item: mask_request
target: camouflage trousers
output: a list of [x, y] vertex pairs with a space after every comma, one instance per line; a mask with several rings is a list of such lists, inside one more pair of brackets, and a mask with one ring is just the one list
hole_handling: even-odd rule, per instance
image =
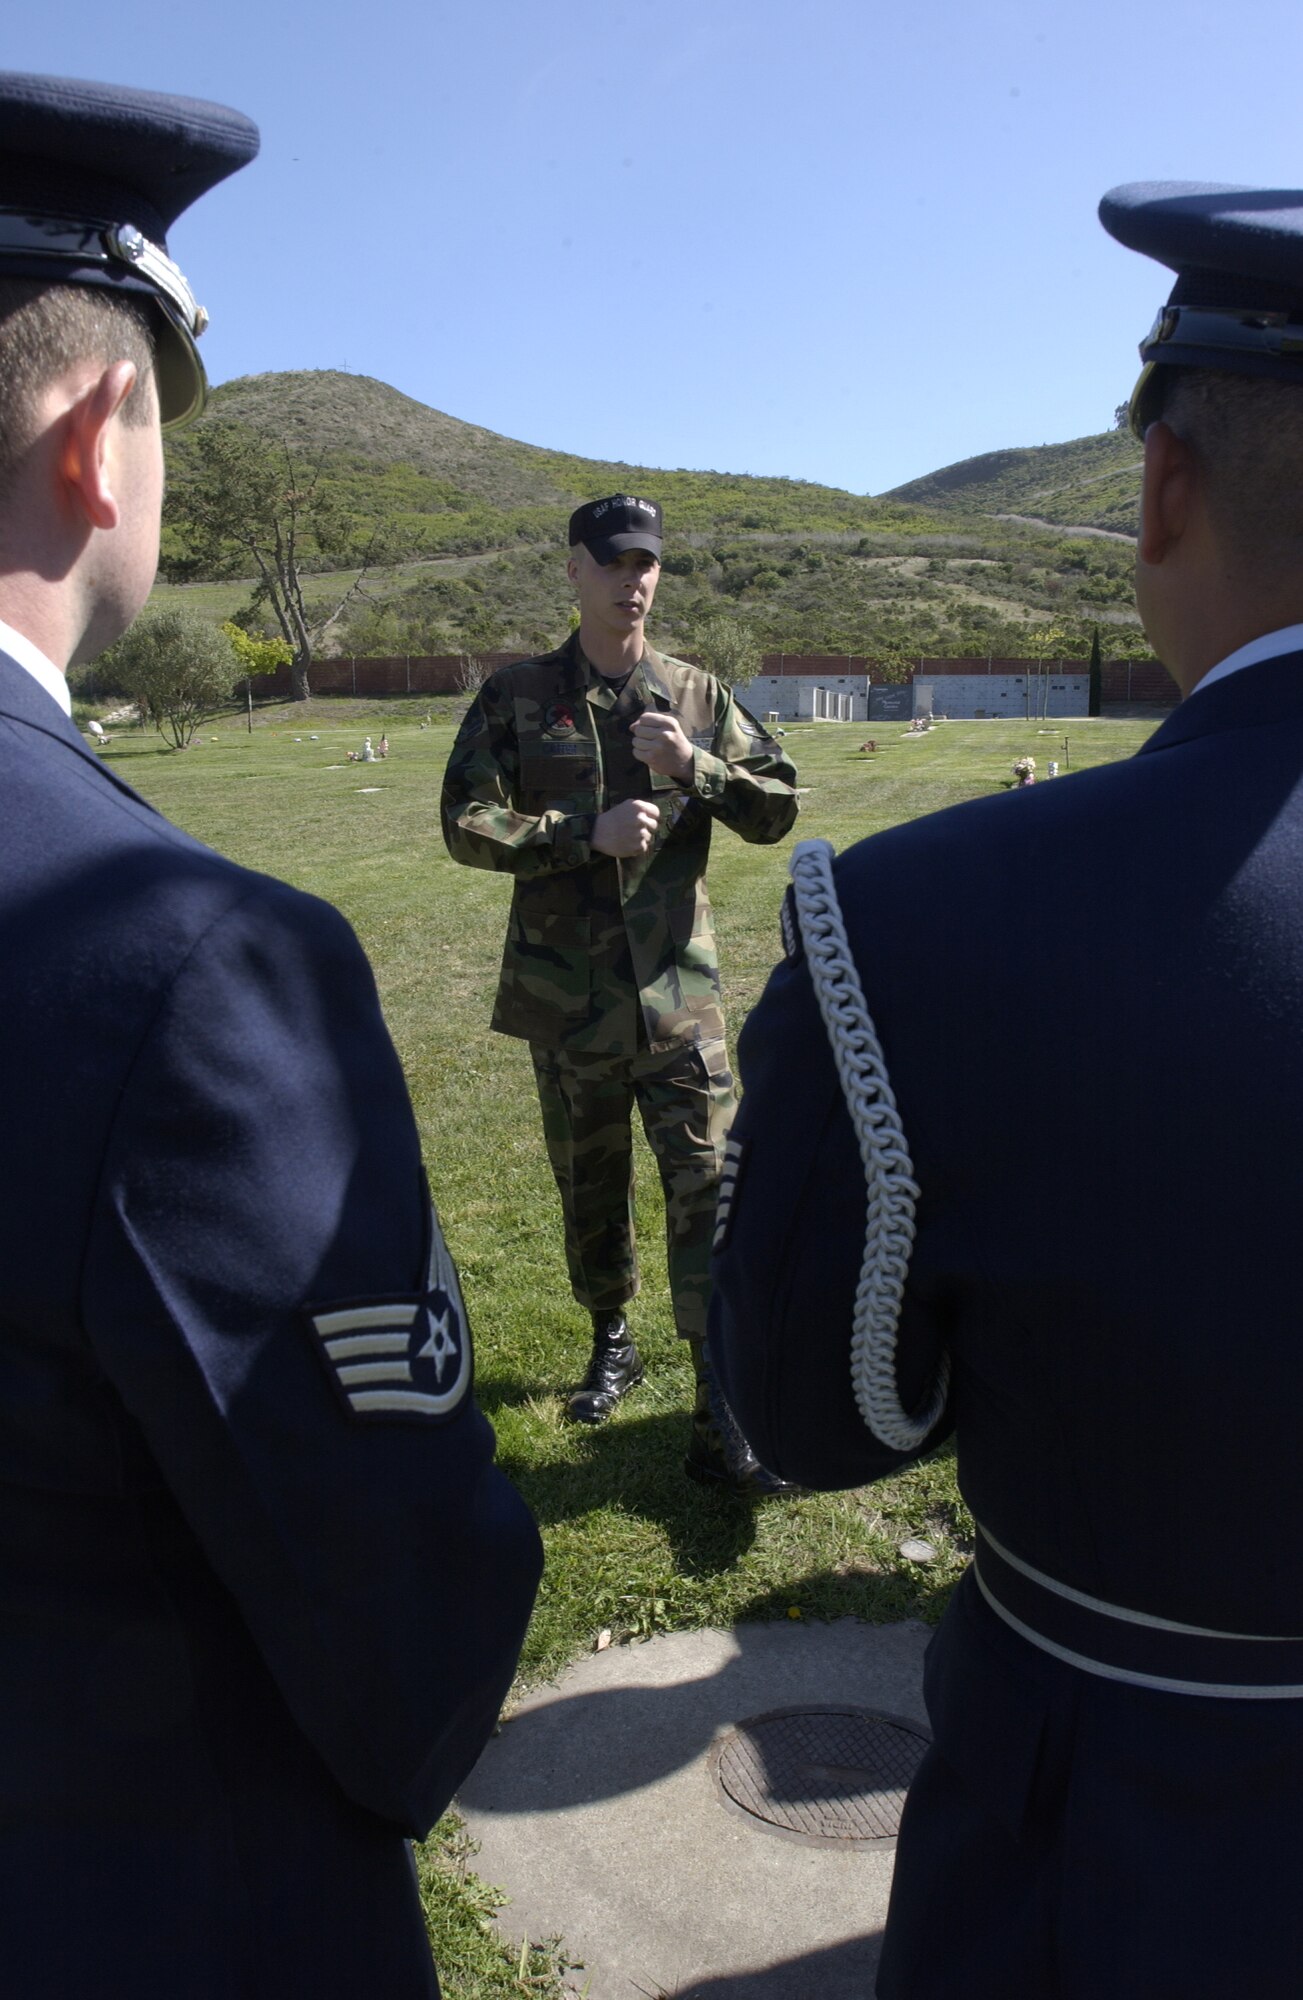
[[592, 1312], [614, 1311], [638, 1292], [639, 1276], [634, 1220], [633, 1106], [636, 1100], [646, 1137], [656, 1159], [665, 1196], [668, 1270], [676, 1327], [683, 1338], [704, 1339], [717, 1187], [736, 1100], [723, 1041], [625, 1057], [568, 1053], [531, 1044], [547, 1149], [562, 1201], [568, 1267], [575, 1300]]

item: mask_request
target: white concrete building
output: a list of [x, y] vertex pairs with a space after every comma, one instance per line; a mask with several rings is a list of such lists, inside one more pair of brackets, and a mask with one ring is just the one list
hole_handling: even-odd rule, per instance
[[1002, 717], [1021, 719], [1084, 717], [1089, 711], [1089, 673], [1051, 667], [1048, 673], [1014, 674], [992, 673], [917, 675], [911, 684], [871, 687], [866, 675], [773, 675], [757, 677], [739, 691], [747, 708], [761, 719], [775, 717], [782, 722], [802, 720], [895, 721], [932, 713], [955, 719]]

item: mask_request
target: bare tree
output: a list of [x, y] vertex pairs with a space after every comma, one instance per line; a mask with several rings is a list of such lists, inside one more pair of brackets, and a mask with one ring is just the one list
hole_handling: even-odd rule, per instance
[[459, 689], [473, 700], [483, 685], [487, 676], [483, 662], [471, 654], [463, 653], [460, 658], [456, 676], [456, 684]]
[[[286, 443], [269, 441], [245, 425], [229, 422], [202, 423], [178, 449], [169, 484], [167, 515], [194, 571], [212, 576], [254, 575], [253, 608], [268, 607], [292, 653], [291, 670], [293, 698], [304, 699], [310, 694], [309, 669], [322, 637], [363, 589], [366, 576], [378, 566], [394, 561], [399, 553], [384, 523], [352, 517], [323, 477], [324, 461], [300, 458]], [[309, 611], [301, 584], [306, 562], [323, 558], [355, 573], [345, 589], [323, 607]]]

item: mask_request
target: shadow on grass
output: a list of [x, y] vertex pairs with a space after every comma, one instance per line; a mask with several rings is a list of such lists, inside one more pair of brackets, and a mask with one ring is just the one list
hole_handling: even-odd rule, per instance
[[483, 1412], [492, 1421], [496, 1412], [502, 1409], [523, 1407], [544, 1397], [557, 1393], [556, 1382], [541, 1374], [530, 1380], [505, 1378], [497, 1374], [481, 1377], [477, 1374], [475, 1385], [476, 1400]]
[[[542, 1465], [504, 1448], [497, 1460], [544, 1527], [611, 1507], [659, 1524], [668, 1539], [677, 1571], [685, 1575], [713, 1575], [732, 1566], [754, 1543], [756, 1507], [750, 1500], [691, 1481], [682, 1468], [691, 1430], [687, 1411], [676, 1410], [622, 1418], [590, 1431], [576, 1427], [566, 1430], [574, 1454]], [[499, 1383], [502, 1403], [525, 1400], [532, 1391], [525, 1386]]]
[[956, 1586], [955, 1579], [928, 1585], [920, 1572], [911, 1568], [879, 1574], [826, 1570], [816, 1571], [754, 1594], [738, 1606], [734, 1619], [738, 1624], [761, 1623], [791, 1617], [794, 1606], [802, 1618], [829, 1621], [849, 1616], [874, 1625], [913, 1619], [932, 1627], [939, 1623]]

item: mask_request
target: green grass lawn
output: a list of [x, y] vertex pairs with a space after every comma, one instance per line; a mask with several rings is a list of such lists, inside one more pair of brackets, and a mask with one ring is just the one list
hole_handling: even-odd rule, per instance
[[[375, 967], [388, 1020], [406, 1068], [440, 1214], [459, 1265], [476, 1337], [479, 1398], [497, 1428], [501, 1461], [537, 1514], [547, 1545], [547, 1569], [520, 1670], [524, 1685], [552, 1674], [610, 1630], [617, 1642], [662, 1631], [775, 1617], [937, 1620], [966, 1558], [969, 1528], [948, 1450], [902, 1476], [865, 1490], [752, 1508], [690, 1484], [679, 1467], [687, 1441], [691, 1371], [673, 1331], [664, 1267], [662, 1199], [650, 1153], [639, 1152], [638, 1222], [645, 1251], [643, 1292], [630, 1312], [649, 1377], [606, 1427], [587, 1433], [562, 1423], [562, 1393], [587, 1361], [589, 1323], [568, 1293], [557, 1201], [542, 1146], [527, 1049], [487, 1030], [507, 912], [509, 880], [452, 864], [439, 837], [438, 790], [454, 727], [446, 717], [421, 730], [425, 704], [319, 701], [259, 711], [251, 734], [239, 715], [214, 721], [186, 753], [169, 752], [152, 733], [117, 731], [106, 755], [125, 778], [181, 825], [242, 862], [274, 872], [336, 903], [355, 925]], [[1150, 722], [1095, 720], [1053, 725], [1004, 721], [947, 723], [914, 740], [897, 724], [794, 724], [786, 737], [806, 790], [798, 833], [846, 845], [881, 828], [1005, 786], [1014, 757], [1031, 752], [1041, 776], [1054, 756], [1066, 774], [1132, 753], [1153, 729]], [[779, 954], [777, 919], [791, 844], [756, 849], [720, 832], [710, 867], [730, 1025], [735, 1035]], [[510, 1967], [484, 1931], [486, 1902], [459, 1858], [456, 1830], [447, 1828], [422, 1861], [450, 2000], [548, 1988], [550, 1959]], [[392, 751], [384, 764], [348, 765], [344, 752], [386, 729]], [[901, 1541], [920, 1534], [936, 1546], [937, 1559], [923, 1568], [899, 1555]], [[465, 1941], [482, 1939], [493, 1966], [452, 1970]], [[878, 754], [858, 753], [870, 733]]]

